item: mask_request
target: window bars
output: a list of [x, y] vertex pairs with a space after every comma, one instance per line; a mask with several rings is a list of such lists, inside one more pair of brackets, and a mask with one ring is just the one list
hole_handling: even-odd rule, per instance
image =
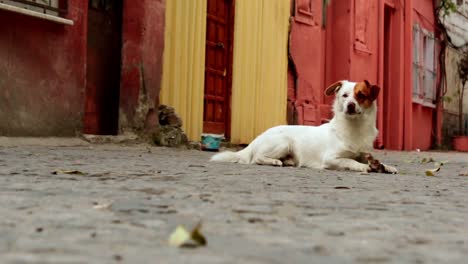
[[433, 33], [421, 28], [418, 24], [415, 24], [413, 28], [413, 101], [428, 106], [433, 107], [435, 106], [436, 94], [437, 70], [438, 67], [437, 52], [439, 48], [439, 44]]

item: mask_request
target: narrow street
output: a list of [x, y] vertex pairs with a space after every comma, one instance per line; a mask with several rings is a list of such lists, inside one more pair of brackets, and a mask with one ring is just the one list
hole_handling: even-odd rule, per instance
[[[147, 145], [91, 145], [83, 143], [75, 146], [61, 146], [50, 144], [20, 145], [11, 144], [0, 149], [0, 263], [356, 263], [465, 263], [468, 257], [468, 176], [461, 176], [468, 172], [468, 154], [427, 152], [375, 152], [375, 156], [384, 162], [398, 167], [401, 173], [396, 175], [326, 171], [298, 168], [287, 168], [211, 163], [207, 162], [212, 153], [191, 150], [160, 148]], [[186, 249], [168, 246], [168, 238], [178, 224], [195, 225], [199, 220], [203, 223], [202, 232], [209, 243], [204, 247]], [[447, 162], [435, 176], [425, 176], [425, 170], [435, 168], [435, 162]]]

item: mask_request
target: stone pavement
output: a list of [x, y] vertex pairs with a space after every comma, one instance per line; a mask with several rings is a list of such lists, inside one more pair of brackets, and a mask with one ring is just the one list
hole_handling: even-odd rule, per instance
[[[401, 174], [396, 175], [327, 171], [298, 168], [286, 168], [231, 164], [207, 163], [211, 153], [189, 150], [160, 148], [144, 145], [100, 145], [78, 144], [71, 146], [40, 144], [36, 146], [6, 144], [0, 150], [0, 263], [468, 263], [468, 176], [458, 176], [468, 171], [468, 154], [425, 152], [376, 152], [376, 157], [400, 169]], [[193, 249], [171, 248], [166, 241], [178, 224], [196, 224], [200, 219], [203, 223], [203, 232], [208, 241], [207, 246]], [[449, 161], [435, 177], [424, 176], [425, 168], [434, 168], [434, 163], [420, 163], [430, 157], [437, 161]], [[51, 173], [59, 169], [78, 170], [88, 175]]]

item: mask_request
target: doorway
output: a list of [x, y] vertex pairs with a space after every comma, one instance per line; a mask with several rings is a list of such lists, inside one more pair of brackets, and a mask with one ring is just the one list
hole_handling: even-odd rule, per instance
[[403, 113], [400, 100], [402, 95], [400, 66], [400, 50], [399, 25], [395, 19], [396, 17], [396, 8], [392, 5], [384, 4], [383, 31], [383, 83], [382, 118], [382, 133], [383, 147], [386, 149], [401, 149], [403, 144], [402, 137], [400, 132], [402, 127], [402, 115]]
[[88, 13], [87, 50], [86, 85], [85, 108], [83, 133], [87, 134], [110, 135], [114, 135], [118, 133], [119, 97], [120, 91], [121, 54], [122, 42], [122, 30], [123, 0], [89, 0]]
[[383, 112], [383, 120], [384, 120], [383, 124], [384, 138], [384, 143], [383, 141], [384, 146], [388, 146], [390, 140], [390, 133], [388, 133], [389, 124], [389, 118], [390, 118], [388, 109], [390, 101], [390, 93], [391, 81], [389, 77], [390, 55], [390, 31], [391, 27], [390, 25], [391, 21], [390, 16], [391, 18], [391, 10], [389, 6], [385, 6], [384, 11], [384, 52], [383, 54], [384, 58], [383, 63], [384, 61], [384, 68], [383, 75], [384, 73], [383, 84], [384, 90], [383, 103], [383, 109], [385, 109]]
[[207, 0], [206, 48], [205, 69], [204, 109], [203, 122], [203, 133], [225, 134], [226, 139], [230, 137], [231, 102], [232, 70], [233, 39], [234, 19], [234, 12], [235, 0]]

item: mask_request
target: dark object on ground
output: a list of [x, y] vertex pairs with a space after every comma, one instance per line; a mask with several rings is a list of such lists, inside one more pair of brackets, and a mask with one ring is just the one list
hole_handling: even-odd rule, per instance
[[164, 105], [160, 105], [158, 109], [158, 113], [160, 128], [158, 134], [154, 135], [153, 140], [155, 144], [161, 146], [174, 147], [182, 145], [186, 145], [188, 143], [188, 139], [186, 135], [182, 129], [182, 121], [180, 117], [176, 113], [174, 108], [170, 106]]
[[370, 172], [386, 173], [390, 173], [391, 172], [387, 171], [385, 167], [379, 160], [375, 159], [374, 158], [370, 153], [366, 153], [364, 157], [368, 162], [370, 169], [371, 169]]

